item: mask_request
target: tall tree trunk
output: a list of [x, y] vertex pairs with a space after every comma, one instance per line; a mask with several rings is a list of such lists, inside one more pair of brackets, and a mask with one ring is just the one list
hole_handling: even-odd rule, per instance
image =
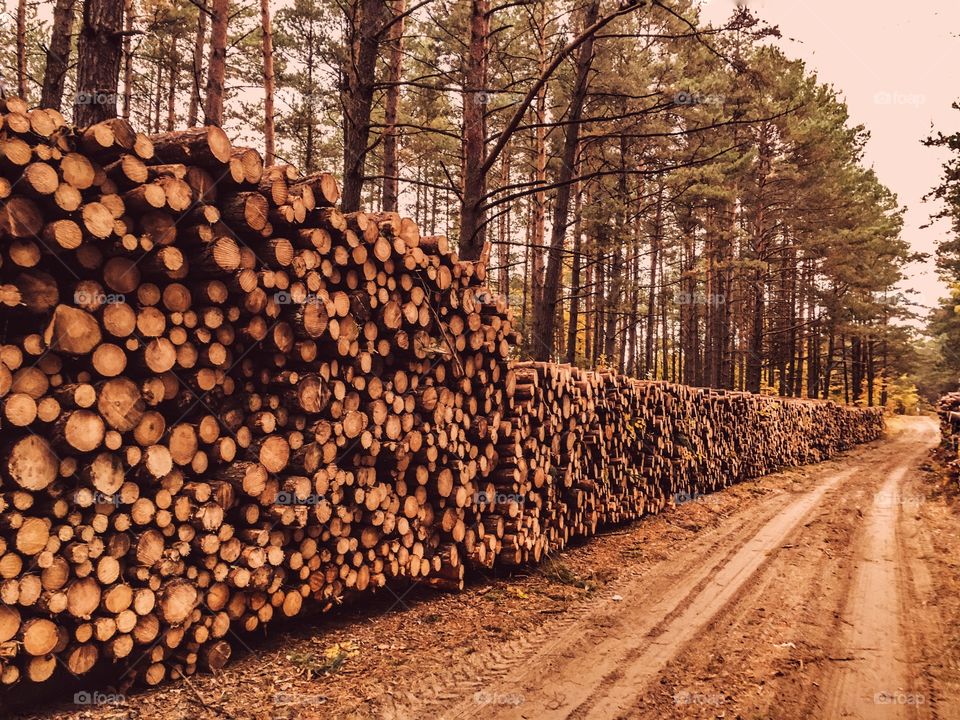
[[750, 338], [746, 364], [746, 391], [756, 393], [760, 392], [764, 354], [763, 339], [764, 335], [765, 289], [764, 274], [762, 270], [756, 269], [751, 273], [752, 277], [750, 284], [752, 297], [751, 310], [752, 315], [750, 333]]
[[851, 383], [852, 398], [854, 403], [858, 403], [862, 399], [863, 385], [863, 344], [862, 339], [858, 334], [854, 333], [851, 337], [850, 342], [850, 353]]
[[530, 283], [529, 281], [530, 273], [531, 242], [532, 222], [530, 221], [532, 217], [532, 199], [528, 198], [525, 209], [526, 219], [527, 220], [524, 224], [525, 233], [524, 238], [524, 259], [522, 288], [521, 323], [526, 335], [524, 341], [527, 345], [526, 349], [529, 350], [532, 335], [526, 331], [528, 324], [528, 314]]
[[160, 119], [162, 103], [163, 87], [163, 72], [164, 68], [163, 63], [158, 62], [156, 66], [156, 83], [154, 88], [153, 101], [153, 133], [160, 133]]
[[19, 97], [27, 99], [27, 69], [26, 46], [26, 8], [27, 4], [26, 0], [18, 0], [16, 20], [16, 53], [17, 75], [17, 89]]
[[624, 265], [623, 258], [624, 244], [623, 240], [628, 234], [626, 215], [629, 204], [629, 189], [626, 170], [627, 160], [627, 139], [622, 135], [619, 140], [619, 148], [620, 170], [617, 181], [617, 189], [618, 209], [614, 216], [615, 239], [611, 256], [611, 278], [609, 307], [616, 310], [608, 314], [607, 323], [607, 334], [605, 352], [609, 366], [622, 372], [623, 355], [620, 328], [624, 312]]
[[[584, 300], [584, 311], [583, 356], [585, 365], [590, 366], [593, 355], [593, 349], [594, 327], [592, 321], [595, 310], [594, 276], [595, 260], [588, 261], [584, 270], [583, 296]], [[591, 247], [595, 247], [595, 240], [592, 244], [589, 240], [585, 244], [588, 255]], [[576, 353], [576, 338], [574, 338], [574, 356]]]
[[187, 121], [188, 127], [195, 127], [198, 122], [198, 115], [202, 100], [201, 95], [203, 68], [203, 57], [206, 35], [207, 10], [205, 1], [198, 9], [198, 15], [193, 47], [191, 89]]
[[[670, 366], [669, 365], [671, 355], [669, 346], [670, 338], [670, 334], [668, 324], [667, 299], [667, 293], [661, 290], [659, 297], [661, 322], [662, 332], [661, 343], [663, 359], [663, 380], [669, 379]], [[667, 288], [665, 273], [664, 253], [661, 251], [659, 264], [660, 284], [661, 289]]]
[[[648, 272], [650, 284], [648, 288], [645, 324], [644, 371], [649, 377], [656, 378], [656, 371], [654, 356], [654, 346], [657, 326], [656, 319], [656, 286], [657, 270], [660, 261], [663, 203], [663, 183], [659, 182], [657, 199], [653, 226], [650, 238], [650, 247]], [[692, 302], [692, 298], [682, 298], [687, 302]]]
[[125, 32], [123, 40], [123, 66], [124, 88], [122, 106], [122, 117], [129, 120], [131, 111], [133, 87], [133, 53], [132, 42], [134, 11], [134, 0], [125, 0], [125, 18], [124, 22]]
[[[534, 308], [540, 305], [543, 296], [544, 274], [546, 199], [546, 192], [542, 189], [546, 182], [547, 151], [546, 144], [546, 114], [547, 84], [540, 88], [533, 106], [534, 144], [533, 148], [532, 179], [535, 187], [539, 188], [533, 195], [534, 212], [533, 216], [532, 261], [532, 272], [530, 278]], [[536, 17], [537, 50], [538, 54], [538, 73], [545, 73], [547, 67], [546, 8], [545, 0], [537, 0]]]
[[[437, 220], [439, 212], [439, 192], [435, 183], [431, 190], [431, 209], [430, 234], [435, 236], [436, 232]], [[506, 216], [507, 222], [507, 242], [509, 243], [510, 237], [509, 229], [511, 228], [510, 221], [510, 214], [509, 210]], [[509, 272], [507, 275], [507, 281], [509, 284]], [[507, 297], [509, 292], [509, 286], [508, 290]], [[508, 245], [509, 252], [509, 244]]]
[[169, 57], [167, 105], [167, 114], [166, 131], [171, 132], [175, 129], [176, 123], [176, 94], [180, 71], [178, 55], [176, 49], [177, 40], [176, 36], [172, 36]]
[[798, 270], [797, 266], [796, 245], [789, 245], [789, 237], [785, 231], [784, 240], [789, 246], [788, 254], [789, 260], [784, 270], [787, 274], [787, 296], [785, 309], [787, 316], [786, 341], [784, 358], [786, 366], [782, 383], [784, 395], [794, 395], [795, 374], [797, 369], [797, 328], [798, 324], [797, 313], [797, 278]]
[[807, 276], [806, 272], [807, 264], [800, 260], [796, 271], [798, 276], [797, 280], [798, 284], [795, 301], [796, 321], [798, 328], [794, 341], [796, 357], [796, 365], [792, 370], [793, 384], [792, 395], [796, 397], [803, 397], [803, 381], [805, 365], [809, 369], [806, 353], [807, 347], [807, 335], [809, 331], [808, 320], [806, 313], [806, 294]]
[[807, 273], [808, 281], [806, 290], [807, 294], [807, 313], [810, 324], [807, 353], [808, 361], [807, 397], [813, 399], [820, 398], [821, 348], [821, 328], [820, 319], [817, 315], [817, 308], [814, 293], [814, 278], [815, 274], [814, 261], [810, 260], [808, 264]]
[[[760, 393], [763, 363], [765, 358], [764, 347], [764, 339], [766, 304], [766, 233], [763, 200], [764, 178], [760, 179], [757, 199], [752, 218], [749, 257], [755, 267], [749, 275], [748, 285], [750, 293], [750, 307], [751, 317], [746, 363], [746, 391]], [[712, 302], [716, 298], [710, 297], [707, 302]]]
[[[704, 341], [702, 377], [702, 385], [711, 387], [715, 386], [715, 380], [717, 360], [717, 344], [715, 315], [718, 311], [716, 304], [711, 302], [707, 302], [702, 305], [704, 318]], [[714, 297], [716, 292], [717, 260], [717, 246], [719, 242], [715, 218], [716, 214], [716, 208], [712, 206], [705, 211], [705, 222], [704, 249], [703, 254], [705, 261], [704, 298]]]
[[375, 83], [375, 74], [381, 35], [384, 26], [387, 7], [383, 0], [351, 0], [348, 4], [348, 34], [349, 60], [346, 67], [342, 68], [343, 88], [341, 95], [343, 114], [343, 187], [341, 205], [344, 212], [359, 211], [365, 174], [364, 169], [370, 133], [370, 122]]
[[594, 325], [594, 333], [592, 353], [592, 365], [596, 366], [605, 345], [605, 337], [604, 333], [606, 312], [606, 296], [605, 292], [606, 282], [606, 237], [605, 226], [601, 224], [598, 228], [596, 240], [597, 252], [597, 257], [594, 263], [595, 280], [594, 287], [594, 306], [595, 310]]
[[315, 34], [313, 21], [308, 22], [306, 42], [308, 43], [307, 50], [307, 84], [304, 97], [306, 108], [306, 133], [304, 147], [304, 163], [305, 173], [309, 174], [314, 171], [315, 135], [316, 124], [313, 111], [315, 94], [314, 71]]
[[224, 102], [226, 71], [226, 58], [229, 12], [229, 0], [213, 0], [209, 56], [208, 61], [206, 93], [204, 105], [204, 125], [222, 126], [224, 117]]
[[[707, 336], [705, 346], [705, 382], [712, 387], [723, 388], [732, 386], [732, 363], [731, 298], [730, 265], [732, 244], [735, 228], [736, 215], [733, 201], [721, 200], [711, 209], [707, 233], [709, 243], [707, 284], [704, 304], [707, 320]], [[736, 196], [735, 188], [731, 195]]]
[[398, 120], [400, 89], [402, 74], [404, 20], [402, 16], [406, 11], [406, 0], [395, 0], [391, 3], [394, 17], [399, 19], [393, 21], [388, 34], [389, 51], [387, 77], [388, 84], [386, 90], [384, 103], [383, 166], [383, 210], [388, 211], [398, 210], [399, 178], [398, 147], [399, 143], [397, 124]]
[[122, 48], [124, 4], [115, 0], [85, 0], [83, 11], [83, 21], [78, 44], [77, 95], [74, 107], [74, 124], [82, 127], [117, 116], [117, 92]]
[[620, 312], [620, 300], [622, 288], [622, 255], [619, 245], [615, 244], [610, 254], [608, 290], [606, 304], [606, 316], [605, 320], [603, 352], [608, 366], [616, 367], [617, 343], [617, 329]]
[[683, 265], [680, 285], [681, 293], [680, 311], [681, 321], [681, 339], [680, 343], [683, 357], [682, 378], [684, 383], [694, 385], [703, 385], [700, 364], [698, 306], [690, 300], [697, 294], [695, 221], [692, 212], [685, 215], [680, 225], [683, 241]]
[[[639, 357], [638, 334], [641, 276], [639, 255], [640, 243], [640, 228], [639, 223], [633, 222], [631, 226], [629, 249], [630, 266], [628, 271], [630, 275], [626, 339], [627, 348], [625, 370], [627, 375], [637, 376], [637, 364]], [[579, 222], [579, 208], [575, 208], [575, 216]], [[641, 186], [638, 190], [638, 195], [642, 197], [643, 189]]]
[[582, 229], [581, 225], [582, 191], [581, 182], [576, 183], [574, 239], [570, 286], [571, 296], [567, 339], [566, 362], [573, 364], [576, 358], [577, 339], [579, 332], [579, 314], [581, 287], [580, 281], [582, 258]]
[[[887, 376], [888, 368], [888, 344], [885, 336], [882, 342], [881, 381], [880, 406], [886, 407], [888, 400], [888, 380]], [[885, 316], [884, 323], [884, 332], [887, 333], [887, 319]]]
[[[576, 80], [570, 103], [560, 167], [557, 176], [558, 189], [555, 200], [548, 259], [542, 301], [537, 307], [534, 318], [532, 333], [536, 339], [533, 344], [538, 351], [536, 357], [541, 360], [548, 359], [549, 348], [554, 344], [556, 314], [559, 297], [563, 247], [568, 221], [571, 179], [575, 170], [576, 153], [579, 142], [580, 123], [588, 87], [589, 73], [593, 58], [593, 35], [589, 35], [579, 48], [576, 66]], [[593, 26], [597, 22], [600, 0], [591, 0], [585, 11], [583, 27]]]
[[[737, 205], [731, 201], [725, 204], [725, 218], [720, 271], [718, 275], [720, 282], [717, 288], [717, 296], [707, 299], [712, 303], [717, 305], [719, 356], [717, 387], [726, 388], [733, 388], [733, 355], [732, 348], [733, 332], [731, 320], [734, 303], [731, 294], [733, 289], [731, 265], [730, 261], [733, 254], [733, 239], [736, 235]], [[738, 188], [734, 186], [733, 198], [738, 196]]]
[[[500, 267], [498, 273], [498, 286], [500, 294], [509, 300], [510, 282], [510, 269], [511, 209], [509, 205], [505, 212], [500, 215], [500, 225], [498, 255], [498, 260]], [[501, 162], [502, 167], [501, 178], [501, 186], [509, 185], [510, 171], [510, 152], [504, 152]]]
[[62, 104], [62, 99], [71, 50], [71, 42], [75, 13], [75, 0], [57, 0], [53, 12], [52, 33], [46, 56], [46, 61], [42, 85], [40, 106], [60, 111]]
[[840, 341], [842, 372], [844, 399], [844, 404], [850, 404], [850, 395], [849, 368], [846, 337], [846, 334], [841, 334]]
[[[471, 6], [470, 25], [470, 35], [463, 86], [462, 171], [462, 197], [459, 250], [460, 256], [467, 259], [478, 259], [484, 245], [486, 216], [483, 205], [486, 188], [486, 173], [484, 167], [486, 160], [487, 75], [491, 7], [490, 0], [470, 0]], [[531, 335], [531, 343], [536, 343]]]
[[264, 163], [268, 166], [275, 164], [275, 113], [274, 106], [275, 84], [273, 49], [273, 38], [270, 9], [270, 0], [261, 0], [262, 47], [264, 88], [264, 142], [265, 146]]
[[831, 324], [827, 345], [827, 352], [825, 360], [824, 369], [822, 395], [823, 399], [829, 399], [831, 393], [832, 375], [834, 364], [836, 335], [833, 327]]

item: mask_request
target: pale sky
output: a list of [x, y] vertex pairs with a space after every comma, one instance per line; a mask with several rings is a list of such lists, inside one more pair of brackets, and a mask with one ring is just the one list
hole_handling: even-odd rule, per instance
[[[866, 162], [874, 167], [880, 180], [897, 194], [900, 204], [907, 206], [904, 236], [915, 250], [929, 252], [948, 229], [943, 224], [922, 230], [934, 207], [921, 199], [940, 178], [940, 167], [947, 154], [920, 144], [931, 132], [931, 125], [947, 133], [960, 129], [960, 111], [952, 110], [950, 104], [960, 98], [960, 3], [956, 0], [914, 0], [908, 3], [883, 0], [750, 0], [747, 4], [759, 17], [780, 28], [783, 37], [778, 43], [788, 56], [804, 60], [823, 82], [831, 84], [846, 98], [852, 122], [865, 124], [872, 136], [866, 150]], [[930, 307], [946, 291], [936, 276], [931, 262], [911, 266], [905, 285], [919, 291], [917, 301]], [[704, 0], [704, 18], [718, 22], [730, 16], [735, 0]]]

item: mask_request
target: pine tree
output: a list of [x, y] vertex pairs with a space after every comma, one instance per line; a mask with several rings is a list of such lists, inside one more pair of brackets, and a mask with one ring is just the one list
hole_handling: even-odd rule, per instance
[[122, 47], [124, 4], [113, 0], [84, 0], [81, 29], [78, 43], [77, 92], [74, 105], [74, 123], [79, 126], [85, 126], [99, 121], [117, 116], [117, 94]]

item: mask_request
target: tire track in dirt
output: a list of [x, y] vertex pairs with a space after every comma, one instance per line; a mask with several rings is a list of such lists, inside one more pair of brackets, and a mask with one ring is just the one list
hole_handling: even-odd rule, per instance
[[[902, 486], [908, 472], [921, 455], [935, 445], [937, 433], [931, 422], [927, 422], [918, 428], [912, 428], [905, 433], [916, 446], [886, 477], [869, 510], [855, 552], [858, 557], [856, 576], [841, 616], [845, 626], [837, 647], [838, 654], [851, 657], [852, 661], [837, 666], [828, 680], [823, 708], [825, 717], [887, 720], [929, 716], [924, 705], [923, 681], [915, 665], [917, 652], [909, 641], [912, 634], [905, 629], [908, 615], [907, 600], [912, 595], [905, 572], [907, 564], [900, 539]], [[912, 557], [911, 562], [923, 562]]]
[[[608, 719], [633, 706], [633, 700], [671, 658], [685, 645], [701, 635], [702, 630], [741, 589], [819, 503], [828, 492], [852, 475], [853, 470], [835, 475], [812, 491], [801, 496], [768, 521], [730, 560], [720, 567], [707, 586], [697, 592], [688, 592], [663, 628], [647, 636], [633, 639], [629, 650], [615, 658], [606, 658], [617, 666], [603, 675], [598, 687], [584, 688], [582, 703], [571, 712], [564, 707], [543, 717], [557, 718], [574, 717], [591, 720]], [[596, 676], [596, 670], [589, 675]]]
[[[884, 508], [900, 503], [901, 492], [886, 482], [904, 477], [907, 466], [924, 454], [932, 436], [928, 425], [903, 432], [885, 447], [878, 448], [869, 462], [860, 462], [853, 477], [826, 497], [816, 513], [771, 558], [737, 597], [705, 628], [697, 643], [691, 643], [666, 666], [661, 678], [627, 714], [631, 719], [697, 716], [712, 709], [733, 717], [797, 720], [840, 717], [841, 708], [824, 708], [828, 696], [824, 693], [838, 673], [858, 661], [858, 655], [842, 640], [853, 626], [843, 610], [851, 605], [865, 556], [864, 545], [874, 534], [874, 505]], [[874, 705], [875, 696], [888, 691], [892, 681], [885, 679], [868, 694], [864, 717], [882, 717], [883, 705]], [[877, 641], [886, 648], [886, 637]], [[922, 690], [921, 682], [912, 684]]]
[[856, 577], [841, 614], [844, 625], [834, 651], [849, 656], [852, 660], [834, 668], [827, 680], [822, 710], [827, 717], [860, 719], [936, 718], [939, 714], [929, 702], [932, 688], [921, 648], [926, 644], [921, 626], [932, 621], [919, 599], [930, 574], [923, 557], [907, 539], [905, 497], [907, 481], [920, 452], [935, 445], [937, 434], [932, 422], [915, 423], [908, 433], [918, 449], [889, 473], [875, 496], [854, 550], [857, 560]]
[[[792, 500], [791, 493], [778, 493], [767, 498], [765, 503], [748, 511], [744, 509], [727, 518], [717, 527], [694, 534], [675, 556], [661, 562], [645, 573], [629, 570], [624, 578], [572, 607], [561, 617], [551, 620], [513, 640], [472, 655], [458, 666], [455, 673], [427, 677], [392, 689], [390, 694], [401, 701], [387, 704], [380, 716], [386, 720], [413, 720], [437, 713], [446, 720], [487, 716], [499, 699], [508, 702], [517, 695], [516, 685], [519, 677], [539, 678], [543, 661], [552, 664], [554, 656], [575, 657], [579, 654], [590, 654], [620, 617], [622, 602], [613, 599], [629, 592], [637, 580], [652, 576], [664, 587], [678, 587], [683, 580], [694, 578], [699, 587], [707, 583], [712, 572], [735, 552], [746, 539]], [[498, 682], [507, 676], [510, 680], [505, 683]], [[494, 704], [484, 704], [487, 697]]]

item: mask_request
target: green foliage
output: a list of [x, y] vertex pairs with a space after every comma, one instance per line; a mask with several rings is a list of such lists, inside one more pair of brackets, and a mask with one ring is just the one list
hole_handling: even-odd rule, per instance
[[888, 399], [886, 407], [891, 412], [896, 414], [917, 415], [920, 409], [921, 398], [916, 385], [907, 375], [902, 375], [891, 380], [888, 386]]

